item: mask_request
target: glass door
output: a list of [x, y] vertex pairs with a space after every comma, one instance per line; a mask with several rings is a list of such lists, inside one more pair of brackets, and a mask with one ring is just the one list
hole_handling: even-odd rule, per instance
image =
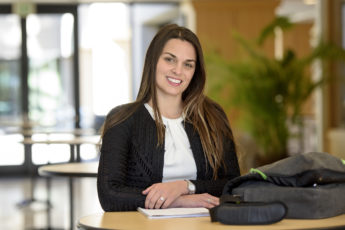
[[[37, 10], [35, 14], [29, 14], [26, 19], [27, 50], [28, 64], [28, 117], [30, 121], [40, 126], [44, 129], [48, 127], [55, 131], [64, 130], [71, 130], [74, 128], [79, 128], [79, 78], [78, 63], [77, 40], [77, 5], [37, 5]], [[70, 160], [70, 148], [68, 144], [37, 144], [32, 146], [32, 161], [35, 165], [40, 164], [66, 162]], [[69, 134], [40, 134], [32, 136], [32, 139], [38, 140], [43, 139], [61, 139], [65, 140], [73, 137]]]
[[[0, 10], [0, 51], [0, 143], [3, 149], [0, 153], [0, 174], [6, 173], [17, 174], [25, 174], [29, 171], [33, 171], [33, 165], [57, 162], [70, 161], [70, 148], [61, 144], [57, 146], [40, 144], [30, 146], [22, 144], [23, 137], [28, 135], [22, 130], [29, 128], [50, 129], [54, 130], [79, 128], [79, 75], [78, 62], [77, 5], [68, 4], [50, 5], [39, 4], [34, 6], [34, 10], [24, 15], [14, 14], [14, 5], [1, 5]], [[59, 150], [59, 154], [47, 154], [47, 152], [55, 152]], [[29, 134], [32, 139], [36, 138], [34, 134]], [[38, 139], [45, 138], [40, 135]]]
[[22, 103], [21, 98], [21, 70], [20, 66], [21, 50], [21, 28], [20, 19], [17, 15], [9, 14], [0, 14], [0, 31], [2, 31], [0, 38], [0, 119], [0, 131], [8, 132], [8, 136], [0, 132], [0, 145], [2, 149], [0, 153], [0, 166], [20, 165], [24, 163], [24, 147], [19, 143], [22, 139], [21, 135], [12, 132], [10, 127], [19, 125], [21, 122], [22, 113], [21, 108]]

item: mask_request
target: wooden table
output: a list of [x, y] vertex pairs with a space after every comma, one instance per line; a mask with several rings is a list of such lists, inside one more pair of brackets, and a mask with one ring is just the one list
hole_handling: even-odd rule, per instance
[[[22, 143], [27, 146], [30, 146], [34, 144], [66, 144], [70, 145], [70, 154], [71, 154], [70, 158], [70, 162], [74, 162], [75, 161], [79, 162], [81, 160], [78, 151], [74, 150], [79, 146], [83, 144], [90, 144], [99, 145], [100, 143], [100, 136], [98, 135], [94, 135], [92, 136], [84, 136], [71, 138], [61, 139], [51, 139], [37, 140], [30, 138], [24, 138], [24, 140], [20, 143]], [[76, 152], [77, 152], [77, 156], [75, 156], [75, 152]]]
[[70, 215], [70, 229], [72, 230], [74, 225], [75, 225], [74, 220], [73, 211], [74, 213], [74, 200], [73, 196], [74, 192], [73, 185], [73, 177], [96, 177], [98, 172], [98, 162], [80, 162], [78, 163], [69, 163], [61, 164], [47, 165], [39, 167], [38, 171], [39, 175], [49, 177], [54, 177], [59, 176], [68, 177], [69, 181], [69, 193]]
[[71, 134], [77, 136], [88, 136], [97, 135], [97, 131], [96, 130], [91, 128], [89, 129], [81, 128], [69, 129], [65, 129], [45, 128], [24, 128], [15, 126], [13, 127], [2, 127], [2, 129], [1, 129], [4, 133], [5, 134], [21, 134], [26, 137], [30, 137], [36, 134], [45, 134], [49, 135], [56, 134]]
[[225, 229], [230, 230], [241, 230], [245, 229], [250, 230], [293, 229], [329, 229], [341, 226], [345, 226], [345, 214], [340, 216], [324, 219], [311, 220], [285, 219], [277, 223], [268, 225], [237, 226], [233, 225], [226, 225], [216, 222], [212, 223], [209, 217], [183, 218], [159, 219], [149, 219], [138, 212], [106, 212], [103, 213], [86, 216], [80, 219], [78, 223], [78, 228], [83, 230], [108, 229], [118, 229], [125, 230], [129, 229], [152, 230], [174, 230], [178, 229], [199, 230], [221, 230]]
[[96, 162], [81, 162], [75, 163], [55, 164], [42, 166], [38, 168], [39, 175], [44, 176], [51, 176], [49, 177], [56, 176], [78, 177], [95, 177], [97, 176], [98, 166], [98, 161]]
[[[90, 136], [83, 136], [70, 138], [58, 139], [51, 139], [47, 138], [43, 139], [36, 139], [29, 137], [24, 138], [20, 143], [24, 144], [26, 157], [25, 157], [28, 164], [29, 169], [31, 177], [30, 194], [30, 199], [28, 200], [34, 201], [34, 178], [37, 170], [32, 160], [32, 145], [37, 144], [65, 144], [70, 146], [70, 157], [69, 162], [81, 162], [80, 153], [77, 149], [83, 144], [92, 144], [96, 146], [100, 144], [100, 135], [92, 135]], [[47, 181], [48, 185], [51, 182]]]
[[[34, 187], [35, 179], [37, 171], [37, 166], [33, 164], [32, 157], [32, 145], [37, 144], [65, 144], [70, 146], [70, 162], [81, 162], [79, 147], [83, 144], [92, 144], [96, 146], [100, 144], [100, 135], [90, 135], [95, 133], [90, 130], [81, 129], [67, 130], [62, 130], [44, 129], [40, 130], [32, 129], [19, 129], [11, 131], [14, 133], [18, 133], [23, 135], [24, 139], [20, 143], [24, 144], [25, 152], [24, 164], [27, 165], [31, 179], [30, 182], [29, 194], [29, 198], [22, 201], [18, 204], [19, 207], [23, 207], [27, 205], [37, 201], [42, 202], [34, 198]], [[48, 197], [48, 201], [42, 201], [47, 203], [47, 211], [48, 209], [47, 222], [48, 226], [50, 226], [50, 215], [49, 213], [50, 201]], [[55, 134], [69, 134], [73, 136], [69, 138], [57, 138], [52, 136]], [[44, 134], [48, 136], [40, 140], [32, 137], [36, 134]], [[50, 190], [50, 180], [51, 179], [47, 178], [47, 189], [48, 195]], [[8, 129], [5, 133], [12, 133]]]

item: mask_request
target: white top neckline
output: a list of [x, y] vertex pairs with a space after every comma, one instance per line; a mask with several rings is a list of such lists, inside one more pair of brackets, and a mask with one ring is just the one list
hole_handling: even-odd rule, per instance
[[[196, 174], [197, 172], [196, 165], [187, 134], [186, 133], [183, 124], [183, 116], [174, 119], [170, 119], [163, 116], [162, 115], [162, 119], [165, 126], [165, 150], [164, 154], [163, 177], [163, 182], [179, 180], [188, 179], [196, 179]], [[145, 103], [145, 106], [148, 111], [154, 120], [154, 114], [153, 110], [149, 104]]]
[[[167, 118], [162, 115], [161, 115], [163, 123], [166, 125], [167, 122], [177, 122], [175, 123], [182, 122], [184, 120], [184, 116], [182, 114], [180, 117], [176, 118]], [[152, 118], [154, 119], [154, 112], [151, 106], [147, 103], [144, 104], [146, 108], [149, 112]]]

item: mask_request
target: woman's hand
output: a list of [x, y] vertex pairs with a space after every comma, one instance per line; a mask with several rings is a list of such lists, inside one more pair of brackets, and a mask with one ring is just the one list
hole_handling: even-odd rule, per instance
[[141, 194], [146, 195], [145, 206], [145, 208], [151, 209], [168, 208], [176, 199], [182, 195], [187, 194], [188, 194], [187, 182], [181, 180], [179, 181], [168, 182], [162, 183], [158, 183], [154, 184], [147, 188]]
[[177, 198], [168, 208], [185, 207], [191, 208], [194, 207], [202, 207], [207, 208], [209, 209], [219, 205], [219, 198], [211, 195], [207, 193], [203, 193], [203, 194], [184, 195]]

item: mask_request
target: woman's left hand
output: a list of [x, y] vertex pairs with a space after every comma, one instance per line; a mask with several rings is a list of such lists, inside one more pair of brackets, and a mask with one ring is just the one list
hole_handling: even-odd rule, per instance
[[154, 184], [147, 188], [141, 193], [146, 196], [145, 204], [145, 208], [152, 209], [166, 208], [170, 206], [170, 204], [174, 202], [179, 196], [183, 195], [188, 194], [187, 183], [186, 181], [181, 180], [179, 181], [168, 182], [162, 183], [158, 183]]

